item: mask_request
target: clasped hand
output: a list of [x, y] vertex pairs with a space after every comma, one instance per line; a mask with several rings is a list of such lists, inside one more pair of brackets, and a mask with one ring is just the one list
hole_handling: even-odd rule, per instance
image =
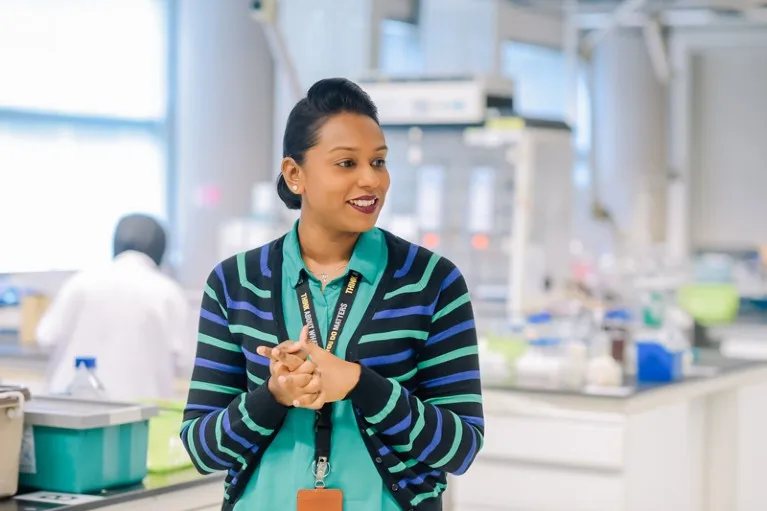
[[269, 359], [271, 377], [268, 383], [268, 388], [278, 402], [284, 405], [319, 410], [325, 404], [345, 399], [359, 381], [360, 368], [358, 364], [344, 361], [308, 340], [308, 329], [303, 327], [298, 342], [288, 340], [273, 348], [259, 347], [256, 353]]

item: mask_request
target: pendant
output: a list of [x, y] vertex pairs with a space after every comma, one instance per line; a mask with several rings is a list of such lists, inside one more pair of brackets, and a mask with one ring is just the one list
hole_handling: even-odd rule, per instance
[[323, 284], [327, 284], [328, 276], [326, 273], [321, 273], [320, 275], [321, 281], [322, 279]]

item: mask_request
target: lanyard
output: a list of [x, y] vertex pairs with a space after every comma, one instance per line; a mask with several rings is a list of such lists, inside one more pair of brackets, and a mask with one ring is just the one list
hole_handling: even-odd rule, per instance
[[[339, 298], [330, 328], [327, 342], [323, 344], [320, 333], [317, 327], [317, 317], [310, 291], [308, 279], [302, 269], [296, 290], [298, 300], [304, 325], [308, 327], [308, 336], [310, 341], [322, 347], [328, 352], [333, 353], [337, 342], [359, 287], [360, 274], [351, 270], [344, 282], [343, 288]], [[327, 403], [316, 413], [315, 422], [315, 456], [313, 464], [313, 472], [315, 476], [315, 487], [320, 488], [324, 487], [324, 479], [329, 474], [330, 468], [329, 462], [332, 425], [332, 403]]]

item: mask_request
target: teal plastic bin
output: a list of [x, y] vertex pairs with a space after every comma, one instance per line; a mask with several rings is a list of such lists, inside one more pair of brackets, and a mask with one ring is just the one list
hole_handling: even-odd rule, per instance
[[25, 412], [25, 440], [22, 446], [19, 480], [19, 485], [24, 488], [67, 493], [95, 493], [112, 488], [136, 484], [142, 481], [147, 473], [147, 462], [149, 418], [157, 414], [156, 406], [94, 401], [87, 401], [56, 397], [38, 397], [30, 402]]

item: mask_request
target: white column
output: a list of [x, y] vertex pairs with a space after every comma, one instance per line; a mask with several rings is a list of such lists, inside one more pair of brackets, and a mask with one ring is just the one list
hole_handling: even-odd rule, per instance
[[[218, 260], [218, 231], [222, 222], [228, 218], [246, 216], [250, 210], [252, 184], [270, 174], [272, 140], [273, 68], [266, 41], [259, 25], [248, 16], [248, 2], [243, 0], [219, 2], [204, 0], [186, 0], [178, 3], [178, 84], [175, 115], [178, 180], [177, 186], [180, 247], [182, 258], [178, 276], [187, 287], [201, 289], [205, 279]], [[205, 189], [220, 191], [218, 203], [207, 203], [201, 195]]]
[[666, 151], [667, 137], [666, 91], [656, 78], [640, 30], [621, 29], [613, 32], [600, 43], [594, 55], [592, 101], [594, 105], [594, 139], [595, 161], [601, 200], [611, 212], [631, 247], [639, 248], [663, 239], [665, 220], [665, 197], [667, 157]]

